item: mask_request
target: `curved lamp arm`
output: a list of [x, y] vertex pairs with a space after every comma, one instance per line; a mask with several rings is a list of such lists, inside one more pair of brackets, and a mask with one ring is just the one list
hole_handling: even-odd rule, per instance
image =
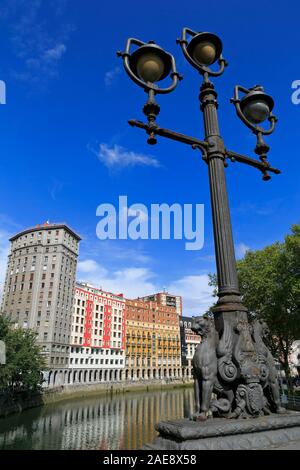
[[239, 85], [236, 85], [234, 89], [234, 97], [230, 100], [234, 105], [238, 116], [246, 126], [252, 130], [255, 134], [270, 135], [274, 131], [276, 122], [278, 121], [278, 118], [271, 112], [268, 118], [270, 125], [269, 129], [265, 129], [258, 125], [256, 125], [249, 121], [243, 113], [240, 104], [241, 100], [239, 96], [240, 91], [246, 94], [260, 86], [257, 85], [249, 89]]
[[142, 46], [148, 44], [149, 44], [134, 38], [129, 38], [126, 43], [125, 52], [118, 51], [117, 54], [118, 57], [122, 57], [125, 70], [129, 76], [137, 85], [141, 86], [144, 90], [148, 92], [151, 90], [153, 90], [155, 94], [165, 94], [170, 92], [174, 90], [178, 83], [178, 81], [182, 79], [182, 77], [177, 71], [174, 57], [170, 54], [167, 54], [170, 56], [172, 67], [172, 71], [170, 75], [172, 82], [170, 86], [165, 88], [159, 88], [156, 84], [149, 82], [145, 82], [138, 77], [131, 69], [129, 60], [130, 56], [130, 50], [132, 45]]
[[222, 75], [228, 63], [221, 55], [218, 60], [219, 70], [214, 71], [209, 67], [207, 67], [196, 62], [190, 55], [187, 50], [188, 42], [186, 38], [187, 34], [193, 37], [200, 33], [194, 31], [189, 28], [185, 27], [182, 31], [182, 38], [176, 40], [177, 44], [181, 44], [180, 45], [183, 51], [184, 55], [189, 63], [195, 68], [203, 75], [206, 74], [209, 76], [218, 76]]

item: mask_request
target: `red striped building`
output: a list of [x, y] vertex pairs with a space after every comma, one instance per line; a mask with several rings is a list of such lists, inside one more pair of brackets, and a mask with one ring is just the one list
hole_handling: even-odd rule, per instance
[[117, 295], [92, 286], [86, 283], [76, 283], [71, 330], [71, 347], [69, 367], [77, 369], [98, 369], [109, 370], [114, 369], [120, 371], [119, 377], [121, 380], [121, 371], [124, 367], [125, 363], [126, 314], [125, 301], [122, 294]]

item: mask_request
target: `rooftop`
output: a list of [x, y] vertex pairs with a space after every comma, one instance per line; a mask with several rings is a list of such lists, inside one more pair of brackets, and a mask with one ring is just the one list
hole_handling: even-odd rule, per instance
[[102, 287], [96, 287], [91, 284], [87, 282], [79, 281], [76, 282], [76, 287], [83, 289], [88, 289], [92, 291], [94, 291], [94, 293], [100, 293], [109, 294], [116, 297], [123, 298], [123, 293], [113, 293], [109, 291], [103, 290]]
[[16, 234], [9, 239], [9, 241], [13, 241], [23, 235], [37, 231], [56, 229], [58, 229], [62, 228], [66, 230], [68, 232], [75, 238], [79, 241], [81, 240], [81, 237], [66, 224], [64, 223], [51, 223], [47, 220], [46, 222], [42, 224], [38, 224], [34, 227], [26, 229]]

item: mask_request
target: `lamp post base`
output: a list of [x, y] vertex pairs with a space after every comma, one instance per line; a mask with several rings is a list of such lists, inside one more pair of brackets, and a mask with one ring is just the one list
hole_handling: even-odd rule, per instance
[[219, 418], [209, 419], [204, 422], [196, 422], [186, 419], [175, 421], [160, 422], [156, 426], [159, 435], [152, 444], [145, 445], [143, 449], [149, 450], [239, 450], [272, 449], [291, 444], [299, 443], [300, 450], [300, 412], [287, 411], [286, 413], [280, 415], [276, 414], [255, 418], [230, 420], [225, 418]]

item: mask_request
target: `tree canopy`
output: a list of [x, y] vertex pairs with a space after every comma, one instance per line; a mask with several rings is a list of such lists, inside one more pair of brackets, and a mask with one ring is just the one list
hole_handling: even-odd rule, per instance
[[[247, 251], [244, 258], [237, 262], [239, 283], [244, 305], [248, 308], [250, 315], [262, 318], [267, 322], [271, 332], [270, 346], [273, 353], [282, 365], [288, 378], [289, 374], [288, 360], [292, 344], [295, 340], [300, 339], [300, 225], [294, 225], [291, 230], [291, 234], [287, 235], [283, 243], [277, 242], [260, 250]], [[216, 276], [211, 275], [211, 284], [216, 286]]]
[[4, 315], [0, 314], [0, 339], [4, 341], [6, 346], [6, 364], [0, 366], [0, 389], [13, 395], [20, 391], [30, 393], [38, 391], [41, 385], [41, 373], [45, 368], [44, 360], [40, 348], [36, 343], [36, 334], [33, 330], [18, 328], [13, 330], [10, 326], [10, 321]]

